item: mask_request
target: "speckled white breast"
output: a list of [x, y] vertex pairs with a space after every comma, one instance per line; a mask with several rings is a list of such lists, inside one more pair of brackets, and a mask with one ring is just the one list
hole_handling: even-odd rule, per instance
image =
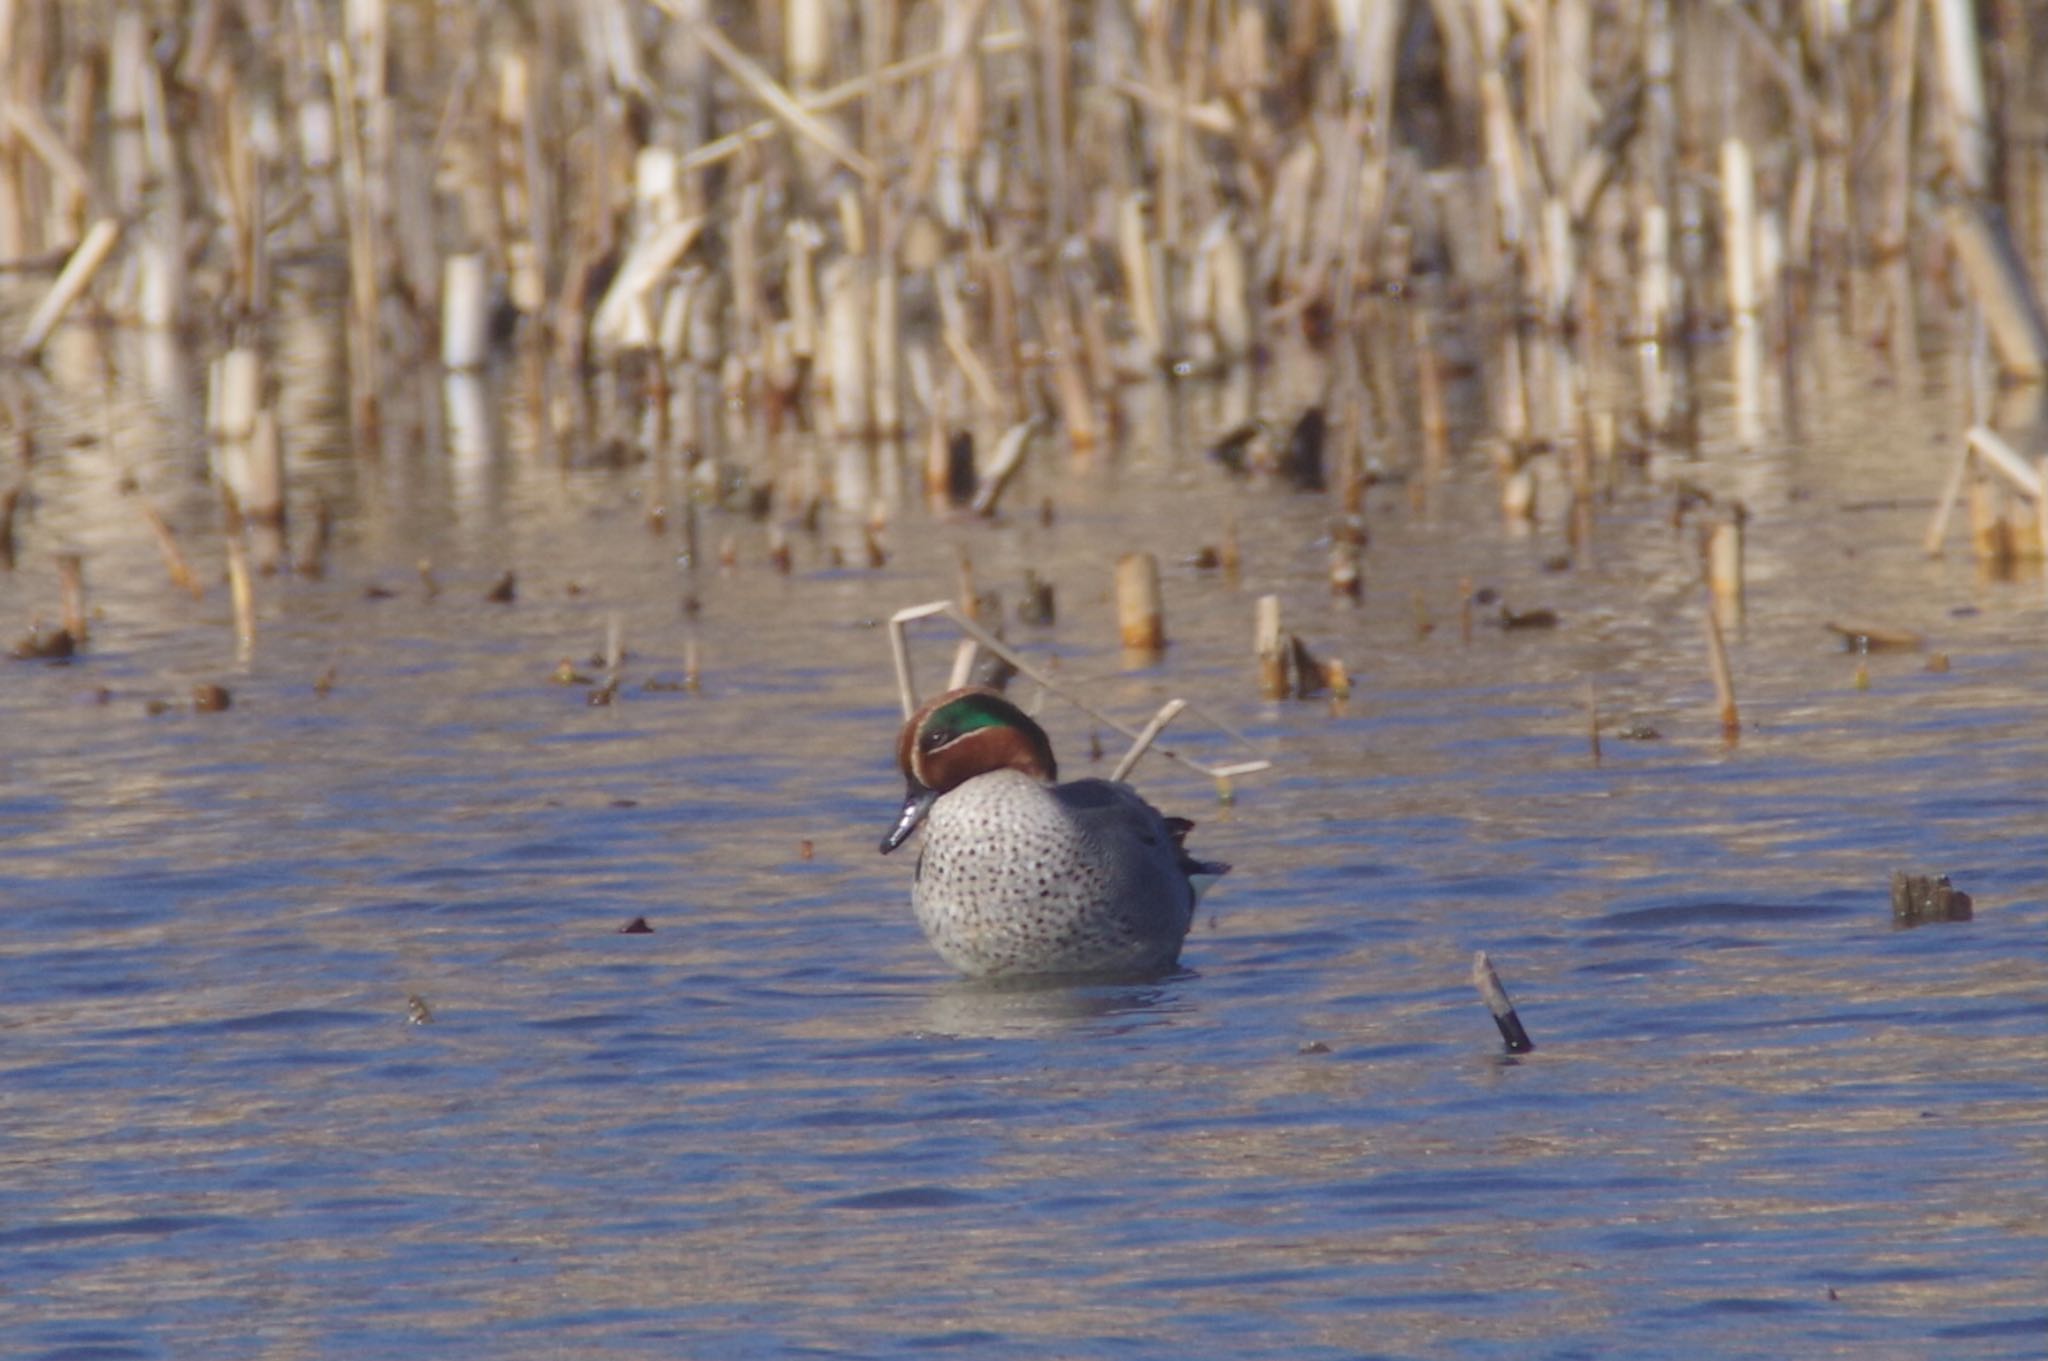
[[1193, 912], [1194, 895], [1163, 817], [1128, 787], [1092, 779], [1052, 788], [1018, 771], [1002, 770], [979, 775], [938, 799], [927, 817], [912, 897], [918, 920], [935, 949], [958, 970], [980, 976], [1037, 973], [1146, 971], [1168, 967], [1176, 960]]

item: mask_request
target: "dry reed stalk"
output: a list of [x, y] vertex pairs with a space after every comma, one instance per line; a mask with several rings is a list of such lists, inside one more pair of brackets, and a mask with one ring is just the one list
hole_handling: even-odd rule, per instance
[[2016, 546], [2005, 513], [2005, 496], [1990, 478], [1983, 476], [1980, 464], [1979, 475], [1972, 478], [1967, 488], [1967, 502], [1972, 546], [1976, 560], [1989, 576], [1999, 580], [2008, 576], [2016, 555]]
[[1538, 508], [1538, 485], [1533, 466], [1529, 460], [1517, 458], [1511, 452], [1507, 457], [1500, 485], [1500, 501], [1504, 524], [1512, 531], [1525, 532], [1536, 523]]
[[1761, 444], [1764, 433], [1763, 409], [1764, 339], [1762, 330], [1753, 317], [1739, 318], [1730, 346], [1733, 365], [1733, 411], [1736, 442], [1744, 449], [1754, 449]]
[[347, 328], [352, 421], [360, 449], [376, 450], [381, 388], [379, 293], [379, 263], [384, 254], [378, 243], [376, 219], [371, 198], [370, 168], [357, 109], [355, 71], [348, 42], [328, 39], [326, 49], [329, 76], [335, 95], [349, 264], [350, 314]]
[[1530, 443], [1532, 428], [1528, 391], [1524, 369], [1524, 357], [1520, 334], [1511, 322], [1501, 328], [1497, 341], [1501, 358], [1498, 368], [1498, 379], [1493, 388], [1496, 406], [1496, 429], [1511, 451], [1520, 449]]
[[[846, 81], [822, 91], [797, 98], [798, 105], [811, 114], [823, 114], [860, 100], [874, 108], [875, 96], [887, 89], [924, 78], [947, 67], [958, 55], [945, 49], [901, 60]], [[780, 119], [768, 117], [684, 153], [677, 164], [684, 173], [702, 170], [735, 157], [751, 145], [771, 140], [788, 126]], [[983, 36], [974, 42], [974, 50], [986, 57], [1026, 50], [1031, 44], [1029, 34], [1015, 29]]]
[[659, 290], [701, 233], [706, 219], [695, 217], [664, 222], [649, 228], [629, 249], [590, 322], [589, 339], [594, 348], [606, 353], [649, 348], [656, 342], [655, 305]]
[[826, 74], [829, 63], [831, 33], [825, 0], [785, 0], [783, 22], [785, 68], [799, 93], [809, 93]]
[[[212, 367], [206, 428], [222, 446], [242, 446], [254, 433], [256, 414], [262, 401], [263, 373], [260, 355], [250, 346], [235, 346], [221, 356]], [[222, 476], [240, 479], [242, 469], [223, 459]]]
[[1703, 545], [1707, 574], [1713, 606], [1724, 629], [1739, 627], [1745, 616], [1745, 594], [1743, 548], [1743, 520], [1739, 511], [1735, 516], [1714, 524], [1707, 534]]
[[1542, 315], [1547, 326], [1561, 332], [1573, 318], [1574, 302], [1579, 286], [1573, 221], [1569, 207], [1562, 198], [1553, 195], [1544, 201], [1540, 219], [1542, 230]]
[[253, 652], [256, 633], [253, 586], [248, 554], [243, 535], [242, 517], [231, 490], [223, 486], [221, 491], [226, 523], [225, 538], [226, 564], [238, 654], [245, 658]]
[[1092, 392], [1082, 372], [1079, 343], [1071, 321], [1068, 296], [1064, 286], [1055, 286], [1050, 296], [1040, 292], [1032, 297], [1040, 333], [1045, 338], [1046, 356], [1052, 367], [1053, 394], [1070, 446], [1078, 452], [1092, 448], [1098, 436]]
[[935, 410], [926, 425], [925, 456], [923, 462], [923, 483], [928, 499], [934, 508], [942, 507], [953, 499], [954, 439], [949, 435], [941, 413]]
[[1289, 640], [1282, 627], [1281, 604], [1278, 595], [1268, 594], [1258, 598], [1255, 608], [1255, 629], [1254, 646], [1259, 672], [1260, 693], [1268, 700], [1286, 699], [1291, 692], [1289, 676], [1290, 649]]
[[332, 532], [333, 511], [326, 497], [315, 494], [310, 529], [303, 538], [293, 569], [296, 575], [312, 581], [326, 576], [326, 555]]
[[1149, 553], [1129, 553], [1118, 558], [1115, 575], [1115, 592], [1121, 641], [1127, 652], [1155, 658], [1166, 644], [1157, 556]]
[[900, 436], [904, 428], [902, 397], [904, 378], [901, 362], [903, 335], [899, 303], [900, 276], [896, 260], [885, 251], [873, 257], [867, 280], [872, 296], [867, 332], [870, 384], [869, 408], [871, 429], [880, 437], [891, 439]]
[[[2036, 460], [2035, 471], [2037, 485], [2044, 489], [2044, 494], [2036, 496], [2034, 500], [2035, 513], [2035, 556], [2048, 560], [2048, 456], [2042, 456]], [[2043, 571], [2044, 585], [2048, 585], [2048, 571]]]
[[443, 263], [441, 361], [444, 369], [453, 373], [472, 372], [482, 367], [488, 352], [489, 302], [486, 264], [482, 254], [473, 252], [449, 256]]
[[1954, 460], [1922, 543], [1929, 556], [1938, 555], [1946, 538], [1948, 522], [1956, 501], [1969, 487], [1973, 520], [1973, 540], [1981, 553], [1994, 548], [1997, 531], [1988, 527], [1998, 517], [1985, 509], [1984, 493], [1979, 491], [1985, 472], [1994, 473], [2015, 493], [2041, 507], [2048, 498], [2048, 481], [2001, 437], [1987, 427], [1980, 425], [1970, 428]]
[[[878, 179], [879, 169], [831, 127], [805, 108], [801, 102], [733, 44], [713, 23], [698, 23], [691, 30], [703, 46], [740, 88], [762, 105], [785, 126], [851, 170], [864, 181]], [[673, 18], [689, 18], [679, 0], [654, 0], [655, 5]]]
[[1129, 774], [1167, 725], [1187, 707], [1186, 701], [1176, 698], [1163, 705], [1139, 733], [1126, 753], [1118, 762], [1108, 777], [1112, 782], [1121, 782], [1127, 779]]
[[1300, 276], [1306, 256], [1314, 189], [1320, 161], [1314, 141], [1304, 138], [1284, 157], [1273, 172], [1263, 230], [1256, 235], [1260, 247], [1254, 254], [1253, 279], [1256, 292], [1262, 295], [1282, 294], [1289, 297], [1288, 307], [1298, 310], [1307, 303]]
[[1308, 254], [1303, 266], [1297, 302], [1303, 306], [1327, 306], [1330, 321], [1342, 325], [1353, 321], [1350, 305], [1355, 293], [1361, 222], [1375, 210], [1366, 200], [1365, 177], [1378, 163], [1374, 152], [1366, 145], [1370, 116], [1366, 105], [1352, 105], [1343, 119], [1325, 119], [1323, 151], [1326, 168], [1309, 227]]
[[961, 299], [958, 264], [948, 261], [934, 273], [934, 290], [939, 304], [943, 342], [983, 411], [992, 416], [1009, 416], [1011, 405], [1005, 398], [988, 367], [972, 343], [966, 308]]
[[971, 638], [963, 638], [956, 647], [954, 661], [949, 677], [947, 689], [957, 690], [972, 683], [980, 646]]
[[1005, 247], [993, 247], [987, 242], [985, 224], [971, 233], [970, 261], [979, 277], [988, 306], [990, 347], [1001, 361], [1005, 390], [1011, 395], [1004, 417], [1013, 420], [1025, 418], [1029, 406], [1028, 389], [1023, 362], [1023, 342], [1011, 252]]
[[69, 239], [77, 235], [93, 185], [89, 172], [67, 144], [63, 135], [46, 120], [41, 111], [32, 105], [11, 98], [0, 105], [4, 121], [26, 150], [33, 154], [48, 174], [53, 198], [48, 235], [53, 239]]
[[2042, 499], [2044, 485], [2035, 469], [2030, 467], [2010, 444], [1986, 427], [1979, 426], [1971, 429], [1966, 437], [1969, 446], [1984, 466], [2000, 475], [2013, 490], [2030, 499]]
[[1661, 343], [1667, 335], [1672, 295], [1669, 252], [1670, 238], [1668, 218], [1662, 205], [1652, 200], [1643, 207], [1638, 233], [1636, 338], [1645, 345]]
[[1116, 242], [1126, 290], [1126, 308], [1138, 341], [1137, 361], [1145, 368], [1155, 367], [1167, 352], [1166, 325], [1161, 309], [1163, 301], [1155, 275], [1152, 252], [1146, 230], [1143, 205], [1137, 192], [1126, 193], [1117, 205]]
[[1340, 540], [1333, 543], [1329, 552], [1329, 583], [1331, 595], [1340, 601], [1353, 605], [1361, 604], [1364, 588], [1360, 548], [1354, 541]]
[[1201, 255], [1207, 274], [1206, 304], [1219, 357], [1227, 363], [1238, 361], [1251, 354], [1256, 338], [1253, 301], [1245, 251], [1232, 214], [1220, 213], [1204, 233]]
[[31, 363], [38, 357], [49, 337], [111, 254], [121, 235], [121, 225], [113, 219], [102, 219], [94, 224], [68, 258], [54, 283], [31, 315], [14, 350], [17, 359]]
[[1448, 459], [1448, 425], [1442, 371], [1442, 358], [1435, 345], [1427, 305], [1410, 309], [1410, 347], [1415, 356], [1420, 428], [1424, 437], [1424, 472], [1429, 481], [1440, 477]]
[[987, 468], [980, 473], [978, 487], [971, 502], [972, 513], [986, 518], [994, 515], [997, 503], [1003, 491], [1020, 468], [1031, 437], [1037, 427], [1036, 420], [1024, 420], [1007, 430], [990, 457]]
[[148, 169], [147, 154], [143, 143], [145, 86], [154, 65], [148, 54], [149, 37], [145, 18], [138, 10], [124, 9], [113, 16], [107, 48], [107, 112], [111, 135], [109, 145], [114, 205], [123, 214], [135, 213], [141, 206]]
[[0, 491], [0, 571], [13, 572], [16, 564], [15, 519], [24, 485], [17, 481]]
[[55, 555], [55, 565], [59, 576], [62, 605], [63, 627], [75, 644], [84, 645], [89, 639], [89, 623], [81, 556], [74, 552], [62, 552]]
[[844, 256], [828, 265], [824, 274], [825, 318], [822, 373], [829, 385], [831, 428], [840, 439], [863, 436], [873, 433], [869, 368], [871, 333], [868, 325], [874, 291], [862, 259]]
[[1978, 40], [1978, 7], [1969, 0], [1928, 0], [1936, 57], [1941, 76], [1938, 129], [1948, 152], [1949, 169], [1959, 178], [1965, 191], [1973, 196], [1987, 187], [1991, 152], [1990, 128]]
[[1497, 238], [1510, 252], [1518, 253], [1525, 249], [1531, 234], [1529, 227], [1532, 176], [1504, 78], [1498, 70], [1488, 70], [1481, 76], [1480, 89], [1486, 160], [1493, 179]]
[[1739, 736], [1741, 725], [1724, 635], [1711, 598], [1704, 616], [1711, 675], [1716, 694], [1724, 742], [1732, 744]]
[[1602, 759], [1597, 690], [1594, 677], [1589, 674], [1585, 679], [1584, 694], [1590, 760], [1595, 767], [1600, 766]]
[[497, 215], [506, 232], [504, 247], [508, 297], [513, 306], [528, 316], [539, 311], [545, 303], [547, 266], [549, 261], [547, 179], [542, 158], [530, 65], [523, 53], [509, 50], [499, 55], [497, 95], [493, 108], [494, 162], [497, 187]]
[[2032, 286], [2025, 263], [2020, 259], [2009, 234], [1977, 203], [1953, 203], [1946, 210], [1945, 221], [1952, 246], [1986, 322], [2002, 368], [2010, 375], [2034, 381], [2048, 375], [2048, 319]]
[[1720, 163], [1723, 222], [1722, 237], [1729, 308], [1739, 322], [1753, 321], [1758, 308], [1756, 249], [1757, 236], [1754, 179], [1748, 147], [1741, 139], [1727, 138], [1720, 145]]
[[195, 574], [172, 528], [150, 500], [138, 494], [137, 502], [158, 546], [168, 575], [173, 585], [187, 592], [196, 600], [203, 599], [205, 591]]
[[255, 549], [254, 560], [257, 570], [266, 575], [274, 574], [286, 558], [286, 524], [285, 471], [280, 434], [274, 410], [266, 404], [257, 410], [244, 453], [246, 495], [242, 497]]

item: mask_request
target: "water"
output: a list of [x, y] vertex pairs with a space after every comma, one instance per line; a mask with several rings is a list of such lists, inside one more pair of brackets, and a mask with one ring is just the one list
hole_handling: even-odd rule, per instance
[[[0, 750], [0, 1353], [27, 1358], [506, 1356], [2040, 1357], [2048, 1330], [2048, 1105], [2040, 1085], [2048, 892], [2048, 612], [2038, 578], [1998, 584], [1916, 548], [1947, 442], [1917, 398], [1894, 393], [1817, 415], [1808, 441], [1687, 471], [1737, 479], [1751, 506], [1751, 614], [1735, 645], [1745, 732], [1724, 747], [1707, 681], [1689, 556], [1649, 482], [1623, 484], [1589, 566], [1542, 573], [1558, 538], [1504, 536], [1474, 457], [1431, 526], [1413, 521], [1397, 488], [1376, 495], [1363, 610], [1329, 605], [1314, 500], [1227, 485], [1189, 449], [1154, 443], [1070, 483], [1047, 452], [997, 527], [900, 514], [882, 570], [838, 569], [801, 533], [790, 578], [769, 570], [760, 526], [714, 516], [706, 543], [732, 534], [739, 565], [689, 577], [641, 522], [638, 474], [510, 467], [482, 487], [444, 480], [431, 459], [370, 474], [300, 447], [346, 509], [329, 577], [266, 583], [254, 653], [237, 660], [224, 589], [194, 603], [165, 585], [146, 532], [111, 489], [131, 461], [170, 507], [204, 496], [139, 424], [75, 448], [47, 438], [20, 570], [0, 584], [9, 627], [55, 604], [49, 549], [82, 544], [99, 618], [80, 664], [6, 666]], [[1142, 985], [993, 990], [950, 978], [910, 919], [906, 860], [874, 853], [901, 791], [889, 761], [897, 715], [879, 616], [952, 590], [955, 544], [1010, 598], [1027, 562], [1059, 586], [1059, 624], [1009, 632], [1130, 719], [1181, 692], [1238, 726], [1278, 765], [1223, 807], [1203, 780], [1151, 759], [1138, 781], [1159, 804], [1198, 819], [1197, 853], [1233, 861], [1173, 977]], [[1343, 709], [1257, 702], [1247, 650], [1253, 596], [1282, 591], [1292, 624], [1361, 680]], [[1122, 674], [1108, 614], [1109, 557], [1129, 545], [1165, 555], [1171, 652], [1161, 668]], [[1948, 872], [1977, 899], [1975, 922], [1894, 932], [1887, 887], [1893, 868]], [[1871, 656], [1866, 689], [1821, 623], [1849, 615], [1926, 631], [1948, 672], [1913, 654]], [[1498, 962], [1540, 1047], [1509, 1062], [1466, 978], [1474, 948]], [[1554, 632], [1457, 629], [1462, 576], [1561, 615]], [[612, 706], [550, 676], [599, 646], [615, 613], [630, 655]], [[1234, 509], [1247, 530], [1242, 583], [1182, 562]], [[1089, 721], [1054, 707], [1047, 721], [1069, 772], [1086, 772]], [[147, 712], [206, 679], [232, 688], [228, 713]], [[701, 692], [643, 688], [680, 677], [691, 632], [703, 647]], [[1607, 732], [1597, 767], [1584, 736], [1589, 671]], [[516, 605], [482, 600], [503, 568], [520, 572]], [[1225, 760], [1232, 742], [1195, 724], [1189, 748]], [[191, 513], [193, 551], [213, 572], [218, 544]], [[935, 630], [919, 655], [931, 685], [947, 650]]]

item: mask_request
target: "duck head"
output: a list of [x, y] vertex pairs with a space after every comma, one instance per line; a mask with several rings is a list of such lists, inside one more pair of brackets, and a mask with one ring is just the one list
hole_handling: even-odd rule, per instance
[[976, 776], [1000, 769], [1016, 769], [1048, 783], [1057, 778], [1056, 764], [1046, 732], [1030, 717], [999, 693], [979, 686], [949, 691], [930, 700], [906, 721], [898, 740], [898, 762], [907, 782], [907, 793], [897, 823], [879, 847], [885, 854], [902, 844], [921, 822], [939, 797]]

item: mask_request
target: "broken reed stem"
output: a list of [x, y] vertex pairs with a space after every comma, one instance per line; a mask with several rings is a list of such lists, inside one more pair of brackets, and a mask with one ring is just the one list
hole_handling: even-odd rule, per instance
[[[952, 54], [941, 50], [902, 60], [873, 73], [852, 78], [823, 91], [797, 97], [799, 107], [812, 115], [825, 113], [875, 94], [888, 87], [908, 83], [934, 73], [952, 60]], [[677, 169], [682, 174], [697, 171], [733, 158], [750, 145], [771, 140], [786, 126], [779, 118], [768, 118], [699, 146], [678, 158]], [[1027, 49], [1031, 36], [1017, 29], [981, 37], [976, 47], [983, 56], [1002, 55]]]
[[1530, 1053], [1535, 1047], [1520, 1019], [1511, 999], [1485, 951], [1475, 952], [1471, 975], [1472, 981], [1492, 1015], [1508, 1054]]
[[[1969, 429], [1950, 468], [1922, 543], [1929, 557], [1941, 554], [1955, 502], [1969, 491], [1973, 522], [1973, 540], [1982, 552], [1986, 528], [1983, 522], [1984, 474], [1995, 474], [2014, 492], [2035, 504], [2037, 517], [2048, 516], [2048, 476], [2040, 472], [2040, 465], [2030, 468], [2022, 456], [1997, 433], [1980, 424]], [[2048, 552], [2048, 541], [2044, 541], [2043, 549]]]
[[1128, 750], [1111, 772], [1109, 779], [1114, 782], [1123, 782], [1160, 733], [1187, 705], [1186, 701], [1176, 698], [1166, 702], [1141, 731]]
[[172, 584], [185, 591], [196, 600], [203, 599], [206, 590], [194, 573], [173, 529], [162, 515], [146, 497], [138, 497], [138, 505], [156, 541]]
[[714, 24], [688, 12], [680, 0], [654, 0], [657, 6], [674, 19], [686, 22], [706, 52], [720, 64], [735, 83], [770, 111], [780, 122], [833, 157], [865, 181], [878, 179], [879, 169], [766, 73], [760, 66], [734, 46]]
[[17, 482], [0, 491], [0, 571], [13, 571], [16, 565], [15, 518], [22, 492], [22, 484]]
[[1945, 211], [1949, 236], [1971, 294], [1981, 309], [2001, 367], [2011, 376], [2039, 382], [2048, 372], [2048, 319], [2044, 319], [2043, 306], [2030, 280], [2027, 264], [2005, 227], [1980, 203], [1955, 203]]
[[31, 316], [14, 351], [16, 358], [29, 363], [37, 358], [51, 334], [86, 288], [113, 250], [121, 235], [121, 225], [112, 218], [97, 221], [67, 260], [57, 279]]
[[1021, 466], [1028, 442], [1036, 427], [1036, 421], [1025, 420], [1011, 427], [999, 442], [989, 461], [987, 469], [980, 474], [978, 488], [971, 503], [973, 513], [986, 518], [994, 515], [997, 502], [1005, 488]]
[[352, 420], [360, 449], [375, 449], [381, 386], [380, 375], [379, 263], [383, 253], [379, 250], [365, 140], [357, 109], [355, 72], [347, 42], [336, 39], [326, 42], [326, 68], [332, 85], [341, 152], [342, 182], [348, 256], [351, 313], [346, 330]]
[[1270, 700], [1284, 699], [1291, 693], [1288, 678], [1288, 640], [1282, 628], [1281, 603], [1278, 594], [1260, 596], [1255, 605], [1255, 637], [1254, 642], [1262, 696]]
[[1593, 765], [1600, 766], [1602, 759], [1597, 690], [1594, 678], [1589, 674], [1585, 680], [1584, 692], [1590, 757]]
[[60, 581], [64, 627], [74, 642], [82, 646], [88, 639], [89, 627], [81, 555], [71, 552], [56, 554], [55, 562]]
[[245, 539], [245, 520], [238, 500], [232, 488], [223, 483], [220, 488], [228, 575], [238, 655], [245, 658], [253, 652], [256, 629], [252, 576]]
[[1704, 556], [1712, 602], [1718, 618], [1724, 628], [1738, 628], [1744, 619], [1745, 601], [1743, 540], [1743, 525], [1740, 516], [1719, 521], [1707, 533]]
[[1157, 557], [1149, 553], [1131, 553], [1119, 558], [1116, 568], [1116, 597], [1120, 634], [1123, 646], [1130, 652], [1155, 655], [1164, 650], [1166, 641]]
[[448, 373], [470, 373], [483, 366], [488, 350], [489, 293], [485, 258], [479, 252], [448, 256], [443, 267], [442, 304], [442, 366]]
[[332, 508], [324, 496], [315, 496], [311, 526], [301, 545], [293, 570], [296, 575], [309, 579], [319, 579], [325, 575], [327, 549], [331, 538], [333, 515]]
[[238, 653], [245, 656], [253, 650], [256, 629], [252, 578], [246, 546], [240, 535], [230, 535], [227, 542], [227, 565]]
[[1732, 744], [1739, 736], [1741, 724], [1724, 636], [1713, 602], [1710, 598], [1705, 615], [1705, 622], [1711, 674], [1718, 702], [1724, 741]]

